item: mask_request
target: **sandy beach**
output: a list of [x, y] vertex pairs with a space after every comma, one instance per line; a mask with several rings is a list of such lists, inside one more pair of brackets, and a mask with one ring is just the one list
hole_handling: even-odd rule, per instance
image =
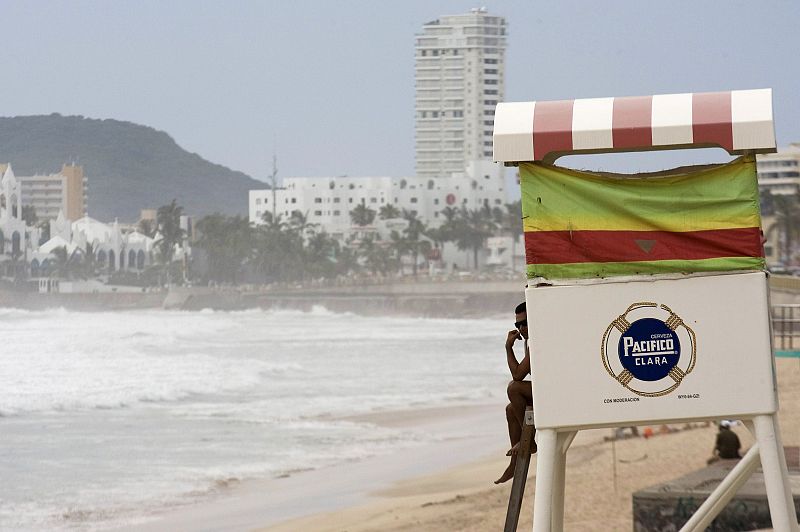
[[[461, 462], [441, 471], [432, 471], [397, 480], [390, 485], [371, 490], [362, 502], [342, 509], [289, 520], [264, 527], [264, 531], [371, 531], [375, 530], [480, 531], [503, 529], [511, 482], [496, 487], [492, 482], [504, 468], [507, 460], [503, 455], [507, 447], [500, 424], [492, 423], [497, 432], [480, 457], [471, 459], [468, 453], [461, 454]], [[716, 427], [696, 424], [692, 429], [674, 425], [675, 432], [661, 434], [655, 426], [656, 434], [653, 438], [632, 438], [616, 442], [616, 483], [612, 455], [612, 444], [602, 437], [610, 434], [610, 429], [581, 432], [568, 452], [565, 515], [565, 531], [631, 531], [632, 493], [639, 489], [677, 477], [704, 466], [713, 446]], [[784, 445], [800, 444], [800, 418], [795, 414], [800, 407], [800, 365], [796, 359], [777, 359], [780, 405], [780, 420]], [[532, 527], [535, 463], [533, 459], [519, 526], [523, 530]], [[746, 449], [753, 441], [746, 428], [740, 425], [734, 428]], [[393, 422], [414, 423], [414, 413], [406, 413]], [[458, 457], [443, 454], [441, 460], [458, 461]], [[380, 416], [372, 420], [380, 424]]]

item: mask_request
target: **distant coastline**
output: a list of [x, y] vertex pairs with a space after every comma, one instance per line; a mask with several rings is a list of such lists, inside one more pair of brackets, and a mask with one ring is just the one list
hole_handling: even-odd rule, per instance
[[230, 311], [258, 308], [269, 309], [293, 309], [307, 311], [318, 305], [335, 312], [350, 312], [363, 315], [398, 315], [456, 317], [469, 317], [500, 314], [516, 305], [524, 296], [525, 281], [521, 280], [481, 281], [403, 282], [378, 284], [341, 286], [287, 287], [282, 288], [249, 286], [231, 287], [174, 287], [163, 291], [70, 293], [43, 293], [0, 289], [0, 307], [37, 311], [55, 308], [89, 312], [141, 309], [159, 309], [193, 311], [206, 309]]
[[[222, 287], [173, 287], [168, 290], [151, 290], [139, 292], [65, 293], [44, 293], [20, 291], [0, 288], [0, 307], [30, 310], [42, 310], [56, 308], [88, 312], [142, 309], [158, 309], [192, 311], [205, 310], [232, 311], [258, 308], [267, 309], [290, 309], [308, 311], [318, 305], [334, 312], [350, 312], [362, 315], [396, 315], [451, 318], [496, 315], [506, 313], [524, 298], [525, 280], [521, 277], [513, 280], [464, 280], [372, 283], [333, 286], [287, 287], [257, 286]], [[770, 279], [772, 304], [795, 303], [800, 292], [800, 278], [775, 276]]]

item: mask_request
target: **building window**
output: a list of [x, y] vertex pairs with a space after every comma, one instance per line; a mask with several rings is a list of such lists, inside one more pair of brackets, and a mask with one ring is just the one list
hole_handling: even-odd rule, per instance
[[496, 85], [498, 84], [498, 80], [492, 79], [487, 79], [483, 82], [487, 85]]
[[453, 111], [453, 116], [457, 118], [463, 117], [463, 111], [461, 110], [455, 110], [457, 111]]
[[491, 106], [496, 106], [497, 104], [497, 100], [484, 100], [484, 105]]
[[484, 112], [484, 116], [492, 116], [494, 115], [494, 111], [492, 110], [485, 110]]
[[348, 204], [349, 203], [353, 203], [353, 198], [349, 198]]
[[502, 200], [500, 199], [495, 199], [495, 204], [500, 205], [502, 204]]
[[498, 62], [498, 60], [496, 59], [490, 59], [486, 58], [484, 62], [486, 64], [497, 64]]
[[438, 113], [439, 115], [438, 111], [432, 111], [431, 113], [433, 118], [438, 118]]
[[340, 216], [340, 211], [338, 210], [334, 210], [333, 212], [334, 216]]
[[493, 152], [485, 152], [482, 154], [486, 157], [493, 157]]
[[370, 203], [377, 203], [377, 198], [373, 197], [370, 198]]
[[485, 68], [484, 73], [488, 75], [496, 74], [498, 73], [497, 69], [486, 69]]
[[484, 123], [485, 126], [493, 126], [493, 120], [485, 120]]
[[488, 142], [484, 142], [484, 146], [487, 147], [492, 147], [494, 143], [486, 141]]
[[320, 210], [315, 210], [314, 213], [315, 216], [320, 216], [322, 215], [322, 211]]
[[260, 205], [262, 202], [260, 198], [256, 199], [256, 205]]
[[421, 50], [421, 56], [425, 57], [427, 55], [426, 50]]
[[318, 197], [317, 196], [314, 200], [315, 203], [322, 203], [322, 198]]
[[440, 199], [436, 198], [434, 200], [434, 205], [439, 205], [439, 200]]
[[291, 198], [291, 203], [294, 204], [296, 203], [296, 198], [292, 197], [294, 198]]
[[486, 89], [488, 90], [484, 90], [484, 94], [487, 95], [497, 95], [498, 93], [498, 91], [494, 89]]
[[334, 199], [333, 197], [333, 202], [336, 203], [340, 203], [340, 199], [339, 197], [335, 197]]

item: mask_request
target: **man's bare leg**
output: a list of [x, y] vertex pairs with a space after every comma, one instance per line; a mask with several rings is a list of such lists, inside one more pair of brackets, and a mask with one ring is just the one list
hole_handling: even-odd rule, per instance
[[[524, 420], [525, 412], [527, 405], [532, 404], [532, 394], [531, 383], [527, 381], [513, 381], [508, 385], [507, 392], [510, 403], [506, 408], [506, 415], [508, 426], [511, 448], [509, 452], [511, 457], [509, 465], [499, 479], [495, 481], [496, 485], [507, 481], [513, 477]], [[536, 452], [536, 445], [533, 441], [532, 446], [533, 452]]]

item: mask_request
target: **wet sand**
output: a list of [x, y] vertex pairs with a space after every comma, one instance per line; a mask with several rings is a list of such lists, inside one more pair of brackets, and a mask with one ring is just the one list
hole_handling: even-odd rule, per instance
[[[263, 531], [408, 531], [415, 530], [438, 531], [474, 531], [499, 530], [503, 527], [511, 482], [498, 486], [491, 484], [507, 464], [504, 454], [507, 446], [499, 431], [481, 458], [473, 459], [464, 454], [454, 459], [460, 463], [446, 469], [397, 480], [389, 486], [373, 490], [360, 503], [335, 511], [294, 519], [275, 525], [265, 520]], [[704, 466], [713, 446], [717, 427], [695, 423], [694, 428], [663, 434], [658, 433], [652, 438], [631, 438], [615, 442], [616, 462], [616, 479], [611, 443], [602, 438], [611, 434], [611, 429], [581, 432], [568, 453], [565, 513], [565, 531], [631, 531], [632, 493], [641, 488], [672, 479]], [[784, 445], [800, 445], [800, 362], [796, 359], [777, 359], [781, 411], [780, 420]], [[520, 519], [520, 531], [532, 527], [535, 460], [532, 460], [527, 489]], [[746, 450], [754, 441], [745, 428], [740, 425], [734, 428]], [[414, 413], [405, 413], [408, 422], [413, 422]]]

